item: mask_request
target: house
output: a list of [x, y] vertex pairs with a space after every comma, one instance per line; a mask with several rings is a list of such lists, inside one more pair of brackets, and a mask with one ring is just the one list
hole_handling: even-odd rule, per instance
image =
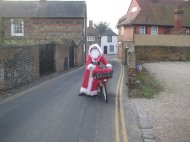
[[84, 53], [83, 52], [86, 47], [86, 21], [87, 17], [86, 10], [86, 5], [85, 1], [51, 1], [42, 0], [38, 1], [0, 1], [0, 13], [1, 21], [0, 19], [1, 38], [4, 43], [14, 43], [35, 44], [33, 45], [40, 44], [44, 44], [53, 43], [60, 44], [65, 47], [69, 49], [68, 54], [69, 67], [78, 66], [82, 65]]
[[101, 47], [105, 55], [106, 54], [117, 54], [117, 49], [118, 51], [117, 46], [118, 43], [117, 34], [110, 29], [107, 29], [101, 36]]
[[129, 74], [134, 74], [136, 65], [140, 63], [140, 61], [165, 60], [187, 60], [190, 55], [190, 9], [190, 0], [132, 0], [126, 14], [119, 19], [117, 24], [118, 32], [118, 40], [119, 56], [122, 60], [123, 63], [128, 65], [128, 70]]
[[87, 28], [87, 48], [91, 45], [95, 43], [99, 44], [104, 52], [104, 54], [117, 54], [117, 34], [115, 33], [110, 29], [106, 30], [103, 34], [100, 34], [93, 26], [93, 22], [91, 19], [89, 22], [89, 26]]
[[[123, 35], [125, 29], [121, 27], [124, 27], [122, 26], [133, 27], [133, 33], [138, 34], [150, 34], [154, 35], [161, 34], [168, 34], [171, 30], [176, 31], [183, 30], [184, 34], [190, 34], [189, 29], [190, 31], [190, 21], [188, 17], [189, 17], [190, 13], [190, 3], [189, 1], [179, 0], [171, 0], [173, 1], [165, 0], [132, 0], [128, 10], [126, 14], [118, 20], [118, 22], [117, 26], [121, 35]], [[179, 29], [179, 28], [183, 28], [184, 29]]]
[[87, 28], [87, 49], [88, 47], [87, 52], [90, 46], [91, 45], [95, 43], [99, 44], [100, 46], [101, 42], [101, 36], [97, 30], [96, 32], [96, 30], [93, 26], [93, 22], [91, 19], [89, 22], [89, 26]]
[[[172, 1], [166, 0], [132, 0], [128, 10], [126, 14], [119, 19], [117, 24], [119, 40], [119, 53], [120, 58], [122, 58], [123, 62], [127, 64], [126, 53], [122, 50], [126, 50], [131, 47], [133, 48], [139, 46], [163, 46], [168, 46], [172, 47], [175, 46], [179, 46], [177, 43], [184, 43], [180, 46], [189, 46], [189, 42], [185, 40], [190, 33], [190, 1], [176, 0]], [[184, 41], [178, 41], [174, 39], [179, 39], [177, 35], [184, 35]], [[170, 40], [176, 41], [172, 43]], [[167, 40], [160, 40], [162, 39], [169, 39]], [[134, 50], [134, 48], [129, 50]]]

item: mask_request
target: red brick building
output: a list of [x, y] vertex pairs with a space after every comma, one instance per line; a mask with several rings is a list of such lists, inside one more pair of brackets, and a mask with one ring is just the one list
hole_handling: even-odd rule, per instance
[[83, 65], [85, 60], [84, 49], [86, 46], [86, 22], [87, 16], [86, 5], [85, 1], [51, 1], [42, 0], [38, 1], [0, 1], [0, 91], [12, 88], [20, 85], [25, 84], [33, 80], [37, 79], [41, 76], [52, 73], [57, 72], [61, 72], [69, 68]]
[[[145, 46], [149, 46], [151, 45], [156, 46], [159, 45], [157, 42], [149, 39], [157, 37], [156, 39], [159, 40], [158, 36], [159, 37], [162, 35], [178, 34], [183, 35], [190, 35], [190, 1], [178, 0], [132, 0], [128, 10], [126, 14], [119, 19], [117, 24], [118, 32], [119, 46], [122, 47], [119, 51], [119, 55], [123, 60], [124, 63], [127, 63], [126, 59], [127, 57], [126, 52], [122, 52], [127, 48], [141, 46], [141, 45]], [[161, 43], [159, 42], [161, 46], [175, 46], [174, 44], [170, 45], [166, 43]], [[187, 45], [180, 45], [183, 46], [188, 46], [189, 41], [187, 41], [188, 43]], [[140, 41], [140, 36], [142, 37]], [[172, 36], [168, 37], [166, 38], [172, 38], [170, 37]], [[142, 38], [144, 37], [144, 41]], [[153, 43], [157, 43], [156, 45]], [[160, 41], [164, 42], [163, 40]]]
[[118, 32], [119, 56], [122, 60], [124, 64], [127, 64], [128, 68], [128, 79], [129, 85], [135, 83], [134, 77], [136, 66], [137, 64], [141, 64], [141, 61], [150, 61], [154, 60], [158, 61], [163, 60], [190, 60], [190, 0], [132, 0], [128, 10], [126, 14], [119, 19], [117, 24]]

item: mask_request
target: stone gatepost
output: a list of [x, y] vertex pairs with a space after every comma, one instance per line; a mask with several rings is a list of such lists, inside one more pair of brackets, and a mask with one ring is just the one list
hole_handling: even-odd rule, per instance
[[135, 51], [135, 47], [133, 46], [129, 47], [127, 49], [127, 58], [128, 72], [128, 83], [129, 91], [134, 88], [135, 88], [136, 81], [135, 80], [136, 68], [136, 64]]

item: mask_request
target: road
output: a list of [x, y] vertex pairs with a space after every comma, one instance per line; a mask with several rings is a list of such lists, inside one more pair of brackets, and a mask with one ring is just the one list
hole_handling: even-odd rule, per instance
[[122, 97], [116, 98], [122, 83], [118, 84], [121, 80], [121, 65], [119, 61], [114, 59], [110, 60], [114, 70], [114, 76], [108, 83], [109, 102], [105, 103], [102, 96], [98, 96], [94, 97], [80, 96], [77, 95], [81, 86], [83, 78], [84, 67], [75, 70], [37, 84], [23, 91], [18, 93], [6, 100], [0, 102], [0, 142], [113, 142], [122, 140], [127, 142], [127, 136], [125, 128], [125, 121], [121, 118], [121, 125], [120, 122], [120, 117], [124, 118], [123, 113], [122, 106], [116, 102], [119, 98], [121, 102]]

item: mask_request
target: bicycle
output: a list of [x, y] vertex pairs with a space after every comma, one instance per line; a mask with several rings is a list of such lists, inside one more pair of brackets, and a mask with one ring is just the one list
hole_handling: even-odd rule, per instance
[[102, 69], [100, 70], [102, 71], [95, 72], [93, 73], [93, 77], [95, 77], [98, 81], [98, 85], [101, 95], [105, 96], [104, 97], [104, 101], [107, 102], [108, 102], [108, 96], [107, 89], [106, 85], [109, 79], [112, 78], [113, 74], [113, 70], [112, 69], [104, 68]]

